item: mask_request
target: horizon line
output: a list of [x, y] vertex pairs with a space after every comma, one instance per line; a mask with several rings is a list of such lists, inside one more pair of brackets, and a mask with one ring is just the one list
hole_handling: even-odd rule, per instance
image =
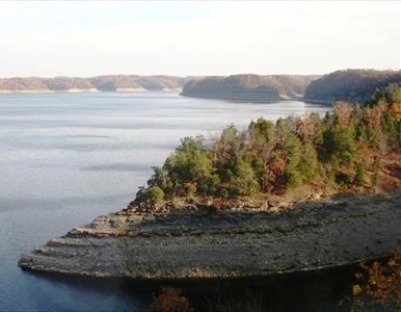
[[401, 69], [386, 69], [364, 68], [348, 68], [344, 69], [340, 69], [332, 71], [328, 73], [320, 74], [315, 73], [299, 74], [282, 74], [284, 73], [276, 74], [260, 74], [249, 72], [238, 73], [232, 74], [221, 74], [217, 75], [215, 74], [207, 75], [203, 74], [183, 75], [157, 74], [115, 74], [103, 74], [83, 76], [58, 75], [52, 76], [26, 75], [28, 76], [8, 76], [0, 77], [0, 79], [20, 79], [35, 78], [44, 79], [67, 78], [82, 78], [87, 79], [99, 77], [114, 76], [127, 76], [150, 77], [174, 77], [179, 78], [202, 77], [224, 77], [244, 75], [269, 76], [321, 76], [325, 75], [339, 71], [358, 70], [373, 71], [380, 71], [384, 72], [389, 71], [396, 72], [401, 71]]

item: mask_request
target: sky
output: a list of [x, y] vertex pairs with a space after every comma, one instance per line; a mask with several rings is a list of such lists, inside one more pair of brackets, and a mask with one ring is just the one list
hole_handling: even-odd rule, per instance
[[200, 75], [226, 75], [244, 73], [267, 74], [325, 74], [336, 70], [349, 68], [400, 69], [401, 57], [401, 1], [354, 1], [152, 1], [4, 1], [0, 1], [0, 77], [16, 77], [39, 76], [43, 77], [66, 76], [87, 77], [106, 74], [171, 75], [183, 76]]

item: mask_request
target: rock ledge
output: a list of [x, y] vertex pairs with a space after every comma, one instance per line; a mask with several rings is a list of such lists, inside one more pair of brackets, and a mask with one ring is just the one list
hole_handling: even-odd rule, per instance
[[389, 256], [393, 251], [401, 246], [401, 190], [386, 196], [351, 197], [319, 203], [303, 203], [286, 212], [230, 210], [218, 211], [197, 207], [166, 212], [143, 212], [137, 207], [132, 206], [119, 212], [96, 218], [91, 225], [77, 228], [60, 238], [54, 239], [30, 253], [23, 255], [18, 264], [23, 268], [31, 270], [94, 276], [151, 279], [217, 278], [263, 276], [285, 273], [316, 270], [350, 264], [369, 259]]

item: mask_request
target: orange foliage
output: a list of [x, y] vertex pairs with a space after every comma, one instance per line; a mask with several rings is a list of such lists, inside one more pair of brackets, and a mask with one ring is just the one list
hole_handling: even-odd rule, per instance
[[334, 105], [334, 111], [337, 118], [338, 124], [342, 127], [346, 127], [350, 125], [352, 121], [353, 109], [353, 108], [349, 103], [343, 102], [336, 102]]
[[362, 273], [357, 273], [357, 278], [365, 280], [361, 283], [353, 286], [353, 295], [356, 296], [366, 295], [374, 299], [379, 304], [392, 307], [397, 311], [401, 311], [401, 252], [397, 252], [393, 258], [389, 259], [386, 264], [381, 264], [380, 262], [376, 261], [369, 265], [365, 263], [361, 264], [363, 271]]
[[154, 298], [150, 308], [151, 312], [187, 312], [191, 311], [188, 299], [182, 295], [180, 291], [176, 289], [172, 288], [163, 288], [161, 293], [156, 297]]
[[400, 123], [401, 119], [401, 102], [396, 102], [398, 103], [394, 103], [391, 107], [390, 112], [391, 115], [395, 116], [395, 117]]

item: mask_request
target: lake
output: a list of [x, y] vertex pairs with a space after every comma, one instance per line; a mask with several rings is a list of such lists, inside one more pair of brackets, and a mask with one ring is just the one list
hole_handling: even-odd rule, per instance
[[269, 104], [231, 103], [223, 101], [186, 98], [171, 93], [145, 93], [141, 94], [107, 93], [88, 94], [22, 94], [0, 95], [0, 310], [37, 311], [49, 310], [64, 311], [141, 311], [145, 309], [143, 295], [131, 288], [106, 281], [87, 283], [83, 280], [64, 281], [22, 271], [17, 265], [20, 255], [44, 244], [49, 240], [63, 235], [76, 226], [90, 223], [96, 216], [123, 209], [134, 198], [138, 187], [144, 185], [152, 172], [151, 166], [160, 166], [184, 136], [203, 135], [210, 139], [231, 122], [243, 130], [251, 120], [261, 117], [273, 120], [293, 114], [300, 115], [310, 112], [329, 112], [329, 107], [289, 101]]

